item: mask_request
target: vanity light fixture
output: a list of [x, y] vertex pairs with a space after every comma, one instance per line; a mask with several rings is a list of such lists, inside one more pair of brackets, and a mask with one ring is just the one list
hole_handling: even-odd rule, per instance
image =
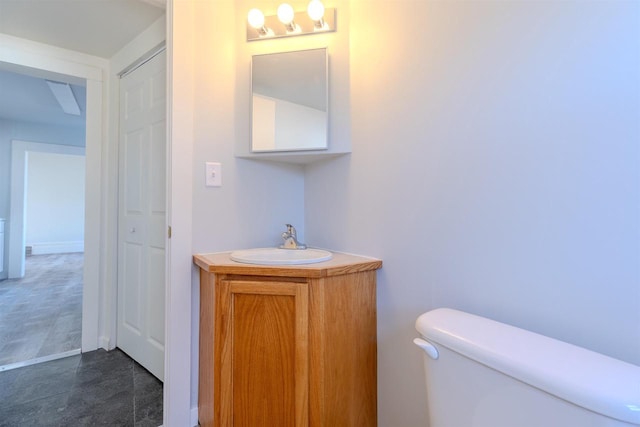
[[300, 27], [294, 22], [295, 13], [292, 6], [287, 3], [282, 3], [277, 10], [277, 15], [279, 20], [285, 27], [287, 34], [299, 34], [301, 31]]
[[309, 16], [314, 23], [314, 31], [327, 31], [329, 28], [327, 24], [324, 19], [325, 10], [324, 6], [320, 0], [311, 0], [307, 8], [307, 12]]
[[311, 0], [307, 8], [306, 12], [296, 12], [290, 4], [284, 3], [279, 6], [277, 10], [277, 15], [266, 16], [258, 9], [250, 9], [247, 21], [247, 41], [263, 40], [267, 39], [312, 34], [320, 32], [331, 32], [336, 31], [336, 8], [325, 8], [320, 0]]
[[271, 37], [275, 35], [272, 30], [264, 25], [265, 23], [265, 18], [263, 13], [258, 9], [254, 8], [249, 11], [248, 16], [248, 24], [257, 31], [259, 37]]

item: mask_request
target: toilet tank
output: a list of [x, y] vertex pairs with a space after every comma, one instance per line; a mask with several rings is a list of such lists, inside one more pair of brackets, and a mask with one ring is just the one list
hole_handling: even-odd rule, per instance
[[425, 351], [424, 358], [426, 374], [428, 407], [431, 427], [609, 427], [640, 426], [640, 367], [579, 347], [515, 327], [459, 311], [442, 308], [425, 313], [416, 320], [416, 328], [422, 337], [413, 341]]

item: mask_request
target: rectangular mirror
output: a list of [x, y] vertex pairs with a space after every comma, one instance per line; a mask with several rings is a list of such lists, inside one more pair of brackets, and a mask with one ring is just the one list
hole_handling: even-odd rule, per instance
[[252, 59], [252, 78], [251, 151], [258, 152], [319, 150], [328, 149], [328, 58], [326, 48], [272, 54], [254, 55]]

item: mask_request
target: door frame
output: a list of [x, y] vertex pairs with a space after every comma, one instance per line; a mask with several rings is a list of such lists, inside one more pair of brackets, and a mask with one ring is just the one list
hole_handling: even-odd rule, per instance
[[163, 409], [164, 426], [193, 426], [198, 424], [197, 401], [192, 402], [192, 397], [197, 393], [198, 371], [197, 355], [192, 344], [197, 343], [197, 309], [191, 309], [196, 305], [194, 287], [197, 282], [197, 269], [192, 262], [193, 210], [193, 140], [194, 136], [193, 111], [195, 95], [194, 78], [197, 36], [193, 25], [196, 12], [195, 1], [167, 0], [166, 18], [167, 22], [167, 136], [168, 157], [167, 174], [168, 183], [167, 204], [167, 221], [173, 232], [167, 247], [165, 317], [165, 373]]
[[[85, 254], [83, 278], [82, 325], [82, 352], [97, 350], [99, 343], [100, 311], [100, 284], [103, 271], [103, 245], [104, 239], [101, 220], [104, 209], [102, 197], [103, 178], [102, 174], [103, 120], [103, 76], [108, 68], [108, 62], [103, 59], [42, 44], [0, 34], [0, 68], [36, 77], [54, 78], [60, 81], [77, 84], [86, 84], [86, 137], [85, 212]], [[9, 249], [12, 253], [11, 242], [16, 236], [11, 235]]]

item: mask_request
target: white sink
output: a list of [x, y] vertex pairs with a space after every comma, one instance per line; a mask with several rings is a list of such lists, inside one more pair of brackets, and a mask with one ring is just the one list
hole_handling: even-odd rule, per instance
[[310, 249], [298, 250], [274, 248], [258, 248], [256, 249], [241, 250], [232, 252], [230, 256], [233, 261], [250, 264], [273, 265], [294, 265], [318, 263], [332, 259], [332, 254], [328, 251], [317, 249]]

